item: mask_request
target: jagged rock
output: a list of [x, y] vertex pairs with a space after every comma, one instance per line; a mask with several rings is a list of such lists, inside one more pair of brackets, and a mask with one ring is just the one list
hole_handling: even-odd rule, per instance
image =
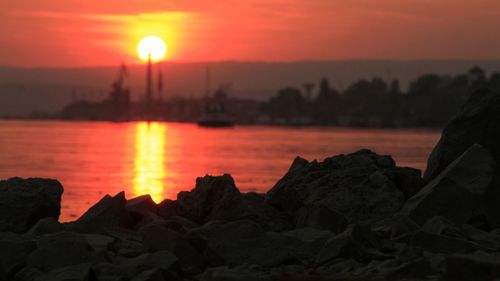
[[14, 278], [6, 279], [2, 279], [0, 280], [4, 280], [29, 281], [33, 281], [44, 274], [43, 272], [36, 268], [29, 267], [25, 267], [18, 271], [14, 277]]
[[31, 226], [30, 230], [26, 233], [34, 235], [38, 235], [54, 233], [62, 231], [63, 229], [62, 225], [54, 218], [52, 217], [48, 217], [40, 220], [32, 227]]
[[47, 235], [37, 241], [37, 249], [30, 254], [27, 260], [28, 266], [37, 268], [45, 272], [58, 268], [90, 262], [91, 256], [91, 249], [84, 237], [76, 233], [64, 232]]
[[320, 230], [313, 228], [298, 228], [300, 229], [295, 229], [290, 231], [284, 232], [282, 233], [285, 235], [296, 238], [297, 239], [304, 242], [308, 242], [323, 241], [323, 244], [328, 240], [334, 236], [336, 235], [330, 231], [324, 230]]
[[254, 222], [248, 220], [244, 221], [237, 221], [225, 223], [219, 222], [215, 222], [209, 223], [199, 228], [191, 230], [187, 235], [188, 240], [193, 242], [195, 246], [204, 254], [207, 262], [212, 262], [212, 265], [220, 265], [237, 266], [245, 263], [271, 267], [287, 263], [292, 263], [297, 261], [297, 256], [293, 253], [292, 249], [297, 249], [298, 245], [298, 240], [292, 237], [272, 232], [267, 233], [258, 225]]
[[165, 228], [170, 229], [180, 234], [184, 234], [190, 230], [194, 228], [199, 227], [199, 225], [195, 223], [188, 219], [182, 217], [176, 216], [171, 216], [162, 223], [162, 224]]
[[496, 173], [497, 167], [489, 152], [479, 145], [473, 145], [458, 158], [454, 161], [438, 176], [428, 184], [418, 193], [407, 201], [402, 209], [402, 213], [409, 216], [421, 225], [434, 216], [442, 216], [448, 219], [457, 225], [461, 225], [473, 218], [485, 218], [490, 227], [494, 227], [500, 222], [500, 214], [497, 210], [500, 199], [500, 181]]
[[352, 225], [346, 230], [327, 241], [323, 248], [319, 253], [316, 263], [319, 264], [323, 264], [329, 261], [340, 257], [348, 259], [366, 259], [370, 260], [377, 259], [386, 259], [390, 257], [380, 252], [383, 247], [383, 242], [377, 234], [369, 229], [368, 227], [359, 225]]
[[107, 251], [115, 240], [114, 238], [109, 236], [98, 234], [82, 234], [82, 236], [87, 242], [94, 252], [103, 252]]
[[429, 157], [426, 171], [424, 177], [427, 182], [437, 177], [443, 171], [456, 159], [466, 151], [473, 144], [479, 144], [491, 153], [495, 162], [500, 163], [500, 128], [498, 125], [500, 122], [500, 95], [487, 89], [482, 89], [473, 93], [461, 109], [457, 117], [448, 124], [443, 131], [441, 138]]
[[126, 201], [124, 193], [123, 191], [112, 197], [106, 194], [98, 203], [94, 205], [77, 220], [66, 224], [66, 229], [89, 233], [96, 232], [102, 232], [109, 228], [114, 228], [126, 226], [128, 218], [126, 210]]
[[422, 226], [421, 230], [433, 234], [442, 235], [450, 237], [453, 237], [466, 240], [467, 238], [460, 228], [444, 217], [439, 216], [435, 216], [429, 220]]
[[156, 252], [154, 251], [167, 250], [173, 252], [176, 244], [176, 240], [180, 237], [180, 234], [172, 230], [166, 228], [161, 225], [155, 224], [153, 225], [149, 225], [142, 228], [138, 231], [138, 233], [144, 246], [147, 251]]
[[280, 233], [280, 234], [291, 237], [295, 239], [295, 241], [291, 241], [290, 249], [289, 252], [292, 253], [295, 258], [301, 262], [301, 265], [308, 265], [313, 264], [316, 260], [317, 254], [323, 249], [325, 245], [335, 234], [330, 231], [324, 230], [320, 230], [312, 228], [302, 228]]
[[325, 278], [319, 280], [325, 280], [332, 281], [337, 280], [356, 281], [360, 281], [365, 280], [358, 277], [354, 276], [353, 272], [360, 270], [364, 265], [360, 262], [359, 262], [354, 259], [337, 259], [318, 267], [316, 271], [319, 276], [327, 276], [331, 279]]
[[178, 257], [180, 265], [183, 271], [193, 273], [200, 273], [205, 267], [203, 257], [187, 240], [178, 233], [161, 225], [150, 225], [139, 230], [143, 243], [148, 251], [153, 251], [167, 250], [173, 253]]
[[254, 266], [250, 266], [241, 266], [229, 268], [227, 267], [220, 267], [210, 268], [205, 271], [201, 276], [200, 280], [203, 281], [270, 281], [272, 280], [269, 274], [260, 271], [258, 267]]
[[457, 226], [444, 217], [436, 216], [427, 221], [422, 227], [420, 231], [416, 232], [411, 239], [411, 245], [419, 247], [429, 252], [436, 253], [442, 253], [447, 254], [473, 252], [477, 250], [486, 249], [486, 248], [470, 240], [468, 236], [464, 232], [461, 227]]
[[348, 224], [348, 220], [343, 215], [336, 211], [332, 210], [326, 206], [316, 205], [309, 207], [305, 207], [300, 210], [299, 211], [296, 217], [296, 228], [310, 227], [323, 230], [329, 230], [336, 234], [342, 232], [346, 229]]
[[383, 221], [378, 224], [378, 225], [373, 229], [379, 233], [386, 233], [387, 237], [391, 239], [400, 241], [410, 237], [413, 234], [420, 230], [420, 226], [416, 223], [410, 218], [406, 216], [401, 215], [397, 215], [393, 217]]
[[142, 272], [136, 276], [131, 279], [131, 281], [163, 281], [165, 280], [161, 271], [161, 270], [154, 268]]
[[426, 251], [433, 253], [453, 254], [456, 253], [466, 253], [473, 252], [479, 250], [485, 250], [485, 248], [477, 244], [467, 240], [443, 235], [429, 233], [424, 231], [419, 231], [414, 234], [411, 240], [411, 245], [422, 248]]
[[[294, 264], [292, 265], [285, 265], [275, 268], [269, 269], [269, 274], [273, 281], [300, 281], [311, 280], [302, 276], [307, 276], [307, 275], [310, 270], [304, 265]], [[312, 280], [317, 280], [317, 276], [311, 278], [315, 278]]]
[[58, 220], [60, 213], [60, 202], [63, 191], [62, 185], [56, 180], [33, 178], [26, 179], [16, 178], [0, 181], [0, 231], [25, 232], [41, 219], [47, 217], [52, 217]]
[[0, 280], [11, 280], [17, 271], [23, 267], [26, 263], [27, 256], [36, 248], [36, 242], [33, 236], [29, 235], [9, 233], [4, 233], [0, 232]]
[[45, 274], [40, 275], [36, 277], [34, 281], [89, 281], [90, 273], [90, 263], [85, 263], [83, 264], [79, 264], [55, 269]]
[[429, 258], [423, 257], [419, 258], [407, 261], [398, 259], [391, 259], [379, 262], [375, 261], [364, 267], [361, 267], [354, 271], [357, 276], [364, 277], [362, 280], [373, 280], [375, 275], [380, 278], [374, 280], [429, 280], [428, 276], [437, 276], [440, 272], [432, 263]]
[[500, 235], [494, 233], [481, 230], [469, 225], [464, 225], [461, 229], [462, 233], [466, 236], [468, 240], [472, 241], [480, 246], [492, 251], [500, 251]]
[[141, 238], [135, 231], [127, 229], [119, 228], [121, 229], [107, 229], [103, 234], [110, 237], [114, 238], [115, 242], [111, 244], [111, 250], [115, 252], [117, 255], [125, 257], [135, 257], [139, 255], [144, 253], [145, 249], [141, 241]]
[[265, 201], [265, 195], [251, 192], [250, 193], [242, 194], [241, 199], [234, 202], [234, 204], [225, 210], [222, 210], [214, 215], [211, 219], [216, 220], [234, 221], [237, 220], [251, 220], [262, 226], [265, 230], [272, 231], [283, 231], [292, 228], [292, 222], [290, 217], [284, 213], [269, 205]]
[[403, 193], [406, 200], [410, 198], [416, 194], [425, 184], [424, 180], [422, 178], [422, 174], [420, 170], [412, 168], [406, 167], [399, 167], [396, 169], [394, 169], [387, 172], [388, 176]]
[[120, 240], [115, 243], [114, 244], [114, 249], [117, 254], [121, 256], [128, 257], [134, 257], [139, 255], [143, 253], [144, 251], [144, 246], [141, 242], [134, 240], [130, 240], [126, 239], [124, 240]]
[[93, 264], [91, 269], [98, 281], [128, 281], [129, 279], [123, 271], [118, 265], [113, 264], [109, 262], [103, 262], [99, 263]]
[[248, 219], [257, 222], [265, 228], [271, 230], [282, 230], [292, 227], [288, 217], [271, 206], [266, 204], [264, 195], [253, 193], [241, 194], [235, 185], [234, 181], [231, 176], [226, 174], [222, 176], [207, 176], [197, 179], [195, 188], [189, 192], [179, 192], [177, 202], [167, 201], [162, 202], [159, 207], [159, 213], [166, 218], [170, 216], [178, 216], [185, 217], [197, 223], [202, 224], [213, 220], [231, 221]]
[[446, 258], [446, 270], [442, 280], [445, 281], [488, 281], [497, 280], [500, 276], [500, 256], [496, 255], [490, 255], [478, 253], [479, 254], [470, 254], [452, 255]]
[[148, 212], [142, 213], [132, 212], [128, 212], [129, 216], [129, 221], [128, 225], [129, 225], [131, 229], [137, 230], [147, 225], [160, 223], [165, 222], [164, 218], [154, 213]]
[[152, 213], [156, 213], [158, 212], [158, 208], [157, 204], [153, 201], [152, 197], [148, 194], [144, 195], [143, 195], [127, 200], [126, 203], [126, 210], [130, 212], [145, 213], [151, 212]]
[[167, 219], [172, 216], [177, 216], [177, 200], [165, 199], [157, 205], [158, 210], [158, 214], [162, 217]]
[[120, 267], [122, 271], [126, 276], [130, 278], [136, 276], [142, 272], [146, 270], [155, 269], [159, 269], [167, 274], [171, 271], [176, 271], [178, 267], [178, 261], [177, 257], [169, 251], [160, 251], [153, 253], [146, 253], [133, 258], [129, 258], [121, 259], [118, 262]]
[[367, 222], [391, 216], [399, 211], [405, 199], [405, 195], [411, 188], [405, 185], [417, 183], [420, 176], [413, 170], [403, 169], [396, 167], [394, 162], [390, 156], [382, 156], [368, 150], [361, 150], [352, 154], [335, 156], [320, 162], [313, 161], [309, 163], [300, 158], [296, 159], [288, 172], [267, 194], [266, 202], [286, 212], [292, 216], [296, 216], [299, 209], [305, 206], [320, 205], [328, 206], [332, 209], [346, 216], [352, 222]]
[[225, 175], [219, 177], [207, 176], [196, 179], [196, 185], [194, 189], [188, 192], [186, 191], [180, 192], [177, 197], [177, 211], [180, 216], [186, 217], [198, 223], [204, 223], [216, 213], [228, 210], [228, 206], [232, 205], [234, 201], [239, 200], [241, 196], [240, 192], [236, 187], [234, 181], [230, 175], [225, 174]]

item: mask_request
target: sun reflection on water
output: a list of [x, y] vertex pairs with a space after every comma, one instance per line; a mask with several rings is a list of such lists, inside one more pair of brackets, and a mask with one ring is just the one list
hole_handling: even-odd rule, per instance
[[166, 126], [163, 124], [155, 122], [150, 123], [142, 122], [137, 124], [136, 131], [134, 170], [135, 170], [134, 183], [134, 191], [135, 195], [150, 194], [153, 199], [157, 202], [161, 201], [164, 196], [164, 185], [163, 181], [166, 176], [166, 171], [164, 166], [165, 148], [165, 138]]

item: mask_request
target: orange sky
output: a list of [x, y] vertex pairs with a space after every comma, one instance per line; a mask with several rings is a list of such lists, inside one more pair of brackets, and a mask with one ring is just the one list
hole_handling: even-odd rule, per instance
[[169, 46], [169, 61], [205, 61], [234, 60], [285, 61], [339, 59], [475, 59], [500, 58], [500, 3], [496, 0], [220, 0], [214, 1], [184, 0], [16, 0], [1, 2], [0, 7], [0, 65], [25, 66], [80, 66], [113, 65], [123, 61], [134, 63], [138, 61], [135, 51], [137, 41], [143, 36], [154, 34], [163, 37]]

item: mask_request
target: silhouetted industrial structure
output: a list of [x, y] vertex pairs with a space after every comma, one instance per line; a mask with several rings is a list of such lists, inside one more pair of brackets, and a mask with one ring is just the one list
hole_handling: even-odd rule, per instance
[[207, 69], [206, 94], [199, 98], [175, 97], [162, 97], [163, 82], [160, 73], [158, 80], [158, 99], [154, 99], [151, 77], [151, 70], [148, 71], [146, 100], [148, 105], [145, 109], [144, 102], [130, 102], [130, 91], [124, 85], [124, 78], [127, 74], [126, 68], [122, 66], [118, 79], [113, 85], [109, 99], [98, 103], [78, 101], [66, 107], [58, 117], [66, 119], [105, 120], [142, 120], [149, 119], [182, 122], [197, 122], [207, 119], [207, 112], [211, 112], [215, 115], [224, 115], [224, 119], [239, 124], [311, 125], [369, 127], [441, 127], [458, 112], [459, 107], [471, 91], [481, 87], [488, 87], [500, 92], [500, 72], [489, 75], [479, 67], [472, 68], [466, 73], [453, 76], [442, 76], [434, 74], [424, 74], [412, 82], [406, 92], [401, 91], [398, 79], [387, 82], [381, 78], [363, 79], [353, 83], [341, 91], [333, 88], [328, 80], [323, 78], [317, 86], [312, 83], [303, 83], [303, 88], [286, 87], [278, 91], [277, 95], [266, 101], [258, 101], [228, 96], [228, 90], [221, 88], [212, 94], [210, 88], [210, 69]]

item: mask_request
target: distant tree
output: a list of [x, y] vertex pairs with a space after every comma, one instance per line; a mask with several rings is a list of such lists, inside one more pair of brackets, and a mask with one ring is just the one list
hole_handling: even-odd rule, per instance
[[391, 83], [390, 88], [390, 93], [393, 94], [401, 94], [400, 87], [400, 83], [398, 79], [394, 79]]
[[372, 126], [372, 124], [379, 124], [376, 126], [394, 126], [397, 118], [396, 117], [399, 113], [400, 107], [401, 95], [395, 95], [392, 93], [399, 93], [399, 83], [395, 82], [391, 83], [391, 87], [382, 79], [377, 77], [370, 80], [363, 79], [354, 83], [345, 90], [342, 96], [342, 115], [351, 117], [351, 125], [360, 126]]
[[434, 74], [426, 74], [417, 78], [417, 80], [411, 83], [409, 89], [408, 93], [410, 96], [415, 95], [420, 97], [424, 95], [427, 96], [431, 95], [437, 92], [441, 83], [441, 79], [438, 75]]
[[477, 66], [473, 66], [468, 72], [469, 78], [470, 84], [471, 82], [471, 87], [475, 88], [479, 87], [484, 86], [487, 79], [486, 78], [486, 72], [481, 68]]
[[500, 92], [500, 73], [496, 73], [495, 71], [490, 77], [488, 82], [488, 86], [492, 89], [497, 92]]
[[331, 87], [329, 82], [326, 78], [322, 78], [320, 82], [319, 92], [316, 98], [313, 102], [312, 107], [312, 111], [311, 115], [315, 123], [325, 125], [331, 125], [337, 123], [336, 119], [337, 117], [339, 106], [339, 92]]
[[298, 117], [303, 116], [305, 111], [306, 103], [305, 99], [302, 94], [301, 91], [295, 88], [286, 88], [279, 91], [277, 96], [271, 98], [268, 104], [267, 109], [269, 115], [274, 119], [283, 119], [289, 122]]

